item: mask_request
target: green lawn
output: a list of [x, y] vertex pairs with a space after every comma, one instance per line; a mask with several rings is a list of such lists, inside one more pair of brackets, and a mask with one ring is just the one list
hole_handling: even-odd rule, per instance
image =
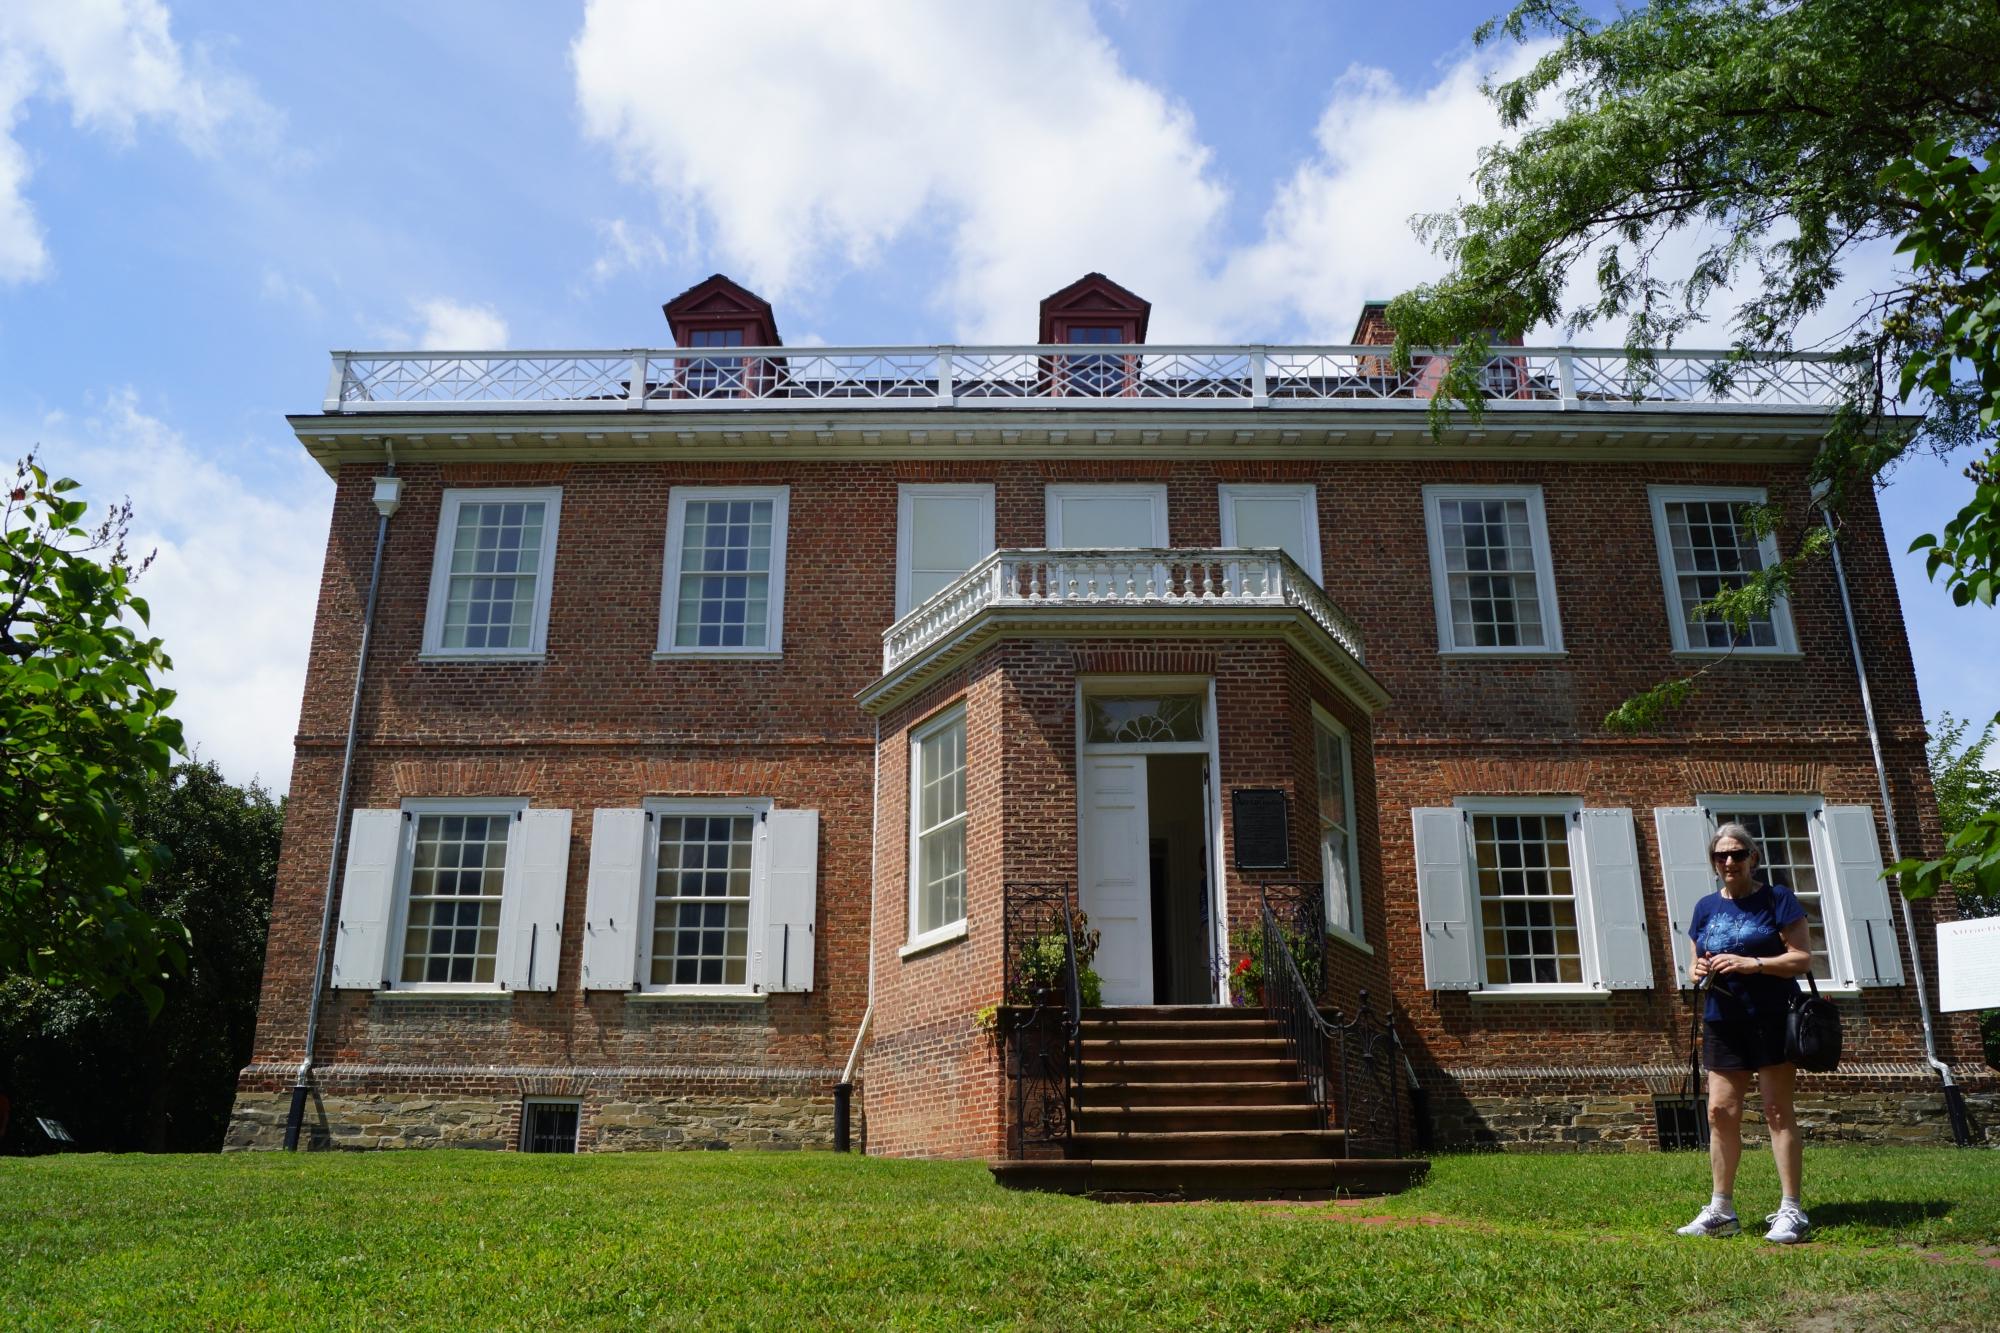
[[[1706, 1197], [1706, 1165], [1693, 1155], [1446, 1157], [1419, 1191], [1357, 1206], [1224, 1204], [1116, 1205], [999, 1191], [979, 1164], [903, 1163], [825, 1155], [688, 1154], [545, 1157], [442, 1151], [350, 1155], [0, 1159], [0, 1328], [436, 1328], [942, 1326], [1286, 1328], [1396, 1324], [1608, 1330], [1635, 1327], [2000, 1328], [2000, 1153], [1822, 1148], [1808, 1151], [1808, 1207], [1822, 1227], [1816, 1243], [1787, 1251], [1755, 1237], [1691, 1242], [1668, 1234]], [[1738, 1200], [1747, 1216], [1776, 1203], [1769, 1155], [1748, 1155]]]

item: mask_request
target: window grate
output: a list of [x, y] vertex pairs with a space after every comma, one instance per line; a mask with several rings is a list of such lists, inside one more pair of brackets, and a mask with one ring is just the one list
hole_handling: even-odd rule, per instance
[[522, 1151], [532, 1153], [573, 1153], [577, 1151], [580, 1116], [580, 1101], [529, 1101], [524, 1104], [523, 1115]]
[[1697, 1097], [1683, 1093], [1658, 1095], [1654, 1099], [1657, 1139], [1659, 1151], [1697, 1150], [1704, 1146], [1705, 1113]]

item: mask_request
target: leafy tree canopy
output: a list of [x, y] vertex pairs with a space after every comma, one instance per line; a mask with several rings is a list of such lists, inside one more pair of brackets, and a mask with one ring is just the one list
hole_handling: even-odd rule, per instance
[[[1600, 23], [1573, 0], [1524, 0], [1475, 39], [1554, 40], [1526, 74], [1488, 90], [1512, 139], [1482, 150], [1472, 199], [1416, 223], [1449, 264], [1445, 276], [1390, 303], [1400, 363], [1419, 346], [1461, 346], [1432, 405], [1436, 428], [1460, 404], [1476, 414], [1489, 341], [1551, 323], [1573, 332], [1599, 322], [1625, 320], [1629, 353], [1643, 368], [1649, 349], [1672, 346], [1725, 291], [1744, 297], [1729, 335], [1736, 362], [1795, 351], [1802, 321], [1826, 308], [1859, 247], [1893, 241], [1904, 267], [1851, 312], [1842, 332], [1817, 344], [1851, 364], [1851, 385], [1813, 469], [1831, 491], [1832, 510], [1912, 448], [1974, 448], [1974, 499], [1920, 545], [1957, 602], [1983, 615], [2000, 593], [2000, 283], [1993, 260], [2000, 245], [2000, 169], [1990, 161], [2000, 133], [2000, 7], [1991, 0], [1658, 0]], [[1949, 861], [1902, 863], [1906, 893], [1930, 893], [1944, 876], [2000, 887], [2000, 813], [1962, 829]], [[1704, 608], [1742, 627], [1788, 588], [1799, 566], [1824, 554], [1827, 535], [1814, 528], [1785, 559]], [[1693, 676], [1659, 685], [1610, 714], [1608, 727], [1650, 727], [1695, 688]], [[1573, 287], [1592, 293], [1567, 307]]]
[[155, 1011], [161, 1002], [160, 977], [184, 961], [185, 930], [156, 921], [139, 903], [139, 890], [159, 862], [158, 849], [134, 833], [130, 812], [150, 781], [164, 779], [182, 742], [180, 726], [165, 714], [175, 695], [154, 679], [170, 665], [158, 638], [141, 637], [150, 610], [130, 585], [140, 569], [125, 553], [130, 505], [113, 507], [96, 527], [88, 527], [75, 481], [51, 478], [31, 457], [18, 464], [0, 502], [0, 978], [18, 974], [53, 983], [81, 983], [106, 993], [131, 988]]

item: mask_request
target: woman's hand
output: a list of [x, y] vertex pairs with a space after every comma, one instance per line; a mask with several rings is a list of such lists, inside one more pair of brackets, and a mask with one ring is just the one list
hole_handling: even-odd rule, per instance
[[1711, 958], [1707, 955], [1698, 955], [1692, 964], [1691, 975], [1697, 981], [1705, 979], [1711, 970]]
[[1713, 955], [1707, 959], [1707, 971], [1725, 975], [1741, 972], [1746, 974], [1760, 970], [1758, 960], [1747, 956], [1725, 953]]

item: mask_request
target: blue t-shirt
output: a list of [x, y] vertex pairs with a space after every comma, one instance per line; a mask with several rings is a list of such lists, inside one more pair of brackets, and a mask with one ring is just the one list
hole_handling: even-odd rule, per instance
[[[1806, 917], [1806, 912], [1792, 891], [1781, 884], [1766, 885], [1737, 901], [1718, 890], [1700, 899], [1693, 912], [1688, 933], [1698, 949], [1705, 955], [1728, 953], [1751, 957], [1776, 957], [1788, 951], [1781, 934], [1783, 928]], [[1765, 1017], [1784, 1011], [1797, 988], [1794, 979], [1766, 974], [1715, 974], [1709, 988], [1705, 1018], [1711, 1021]]]

